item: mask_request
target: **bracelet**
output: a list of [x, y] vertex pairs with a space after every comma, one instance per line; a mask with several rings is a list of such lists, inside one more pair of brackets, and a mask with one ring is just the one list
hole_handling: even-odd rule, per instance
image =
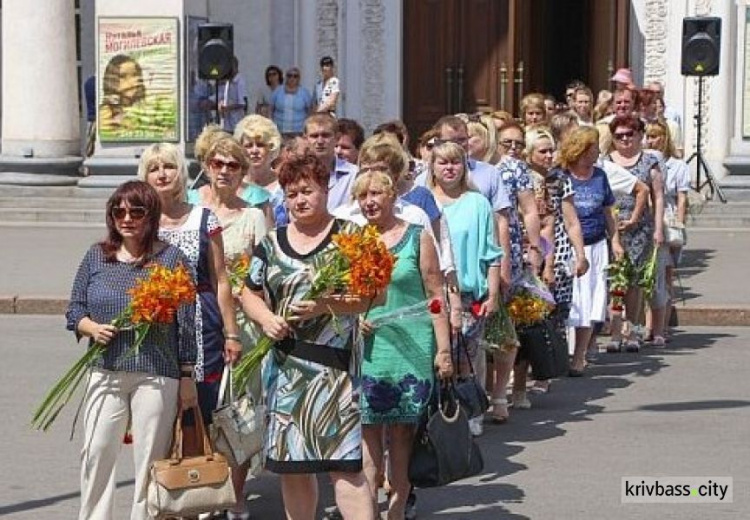
[[233, 341], [240, 342], [240, 338], [238, 335], [230, 334], [225, 334], [225, 340], [229, 341]]

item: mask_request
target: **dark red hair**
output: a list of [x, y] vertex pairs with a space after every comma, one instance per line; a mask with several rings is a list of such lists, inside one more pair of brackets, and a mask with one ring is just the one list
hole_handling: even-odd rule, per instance
[[645, 126], [643, 121], [639, 117], [632, 115], [625, 116], [615, 116], [609, 124], [610, 133], [613, 134], [618, 127], [624, 127], [639, 133], [643, 133]]
[[309, 152], [297, 155], [292, 155], [281, 163], [278, 169], [277, 174], [279, 184], [284, 189], [289, 185], [304, 179], [315, 183], [321, 187], [324, 191], [328, 191], [328, 184], [330, 176], [330, 171], [316, 156]]
[[137, 180], [125, 182], [116, 189], [107, 202], [106, 207], [106, 222], [108, 233], [107, 238], [100, 243], [107, 262], [115, 262], [116, 255], [123, 241], [122, 235], [117, 230], [113, 214], [113, 209], [119, 207], [123, 202], [131, 206], [140, 206], [146, 208], [147, 212], [143, 222], [145, 232], [141, 246], [142, 259], [138, 265], [144, 265], [151, 255], [158, 240], [158, 234], [161, 212], [161, 202], [155, 189], [145, 182]]

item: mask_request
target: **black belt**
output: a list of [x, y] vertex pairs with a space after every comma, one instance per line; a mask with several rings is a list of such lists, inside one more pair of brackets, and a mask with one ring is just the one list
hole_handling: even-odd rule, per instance
[[343, 371], [348, 371], [351, 358], [351, 352], [347, 350], [335, 348], [320, 344], [297, 340], [291, 338], [288, 338], [276, 343], [276, 348], [289, 355]]

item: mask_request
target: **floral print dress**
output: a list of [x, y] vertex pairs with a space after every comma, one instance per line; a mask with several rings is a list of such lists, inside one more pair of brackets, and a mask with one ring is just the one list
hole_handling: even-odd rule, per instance
[[[360, 399], [363, 424], [404, 423], [417, 423], [425, 410], [433, 387], [433, 361], [435, 350], [435, 342], [431, 317], [425, 317], [388, 323], [376, 329], [374, 333], [366, 337], [362, 362], [362, 390]], [[413, 305], [425, 300], [426, 296], [419, 267], [421, 226], [409, 225], [398, 243], [389, 250], [398, 258], [388, 287], [385, 305], [372, 309], [368, 315], [374, 318], [403, 307]]]
[[[647, 207], [644, 211], [638, 224], [629, 230], [620, 233], [621, 242], [629, 259], [635, 268], [636, 273], [640, 273], [648, 261], [652, 252], [653, 244], [654, 222], [652, 210]], [[659, 167], [659, 160], [657, 156], [650, 152], [643, 151], [636, 162], [631, 166], [625, 168], [652, 189], [651, 174], [652, 168]], [[635, 196], [631, 194], [625, 194], [617, 197], [615, 207], [620, 221], [629, 220], [635, 207]]]
[[[264, 441], [265, 468], [276, 473], [313, 473], [337, 471], [356, 472], [362, 470], [361, 425], [357, 380], [352, 373], [357, 365], [354, 337], [357, 315], [334, 315], [327, 313], [309, 320], [291, 322], [292, 336], [276, 344], [263, 365], [263, 385], [269, 417]], [[303, 299], [311, 286], [311, 268], [316, 260], [336, 246], [332, 241], [333, 234], [353, 232], [356, 225], [336, 219], [329, 233], [314, 250], [306, 254], [297, 253], [288, 242], [286, 225], [271, 231], [255, 249], [246, 283], [251, 291], [264, 291], [274, 313], [282, 314], [289, 304]]]
[[497, 166], [511, 203], [509, 214], [509, 227], [511, 250], [510, 254], [512, 270], [512, 281], [519, 280], [523, 272], [523, 230], [519, 216], [518, 205], [518, 194], [523, 191], [529, 191], [533, 189], [533, 185], [529, 172], [529, 167], [523, 162], [506, 156]]

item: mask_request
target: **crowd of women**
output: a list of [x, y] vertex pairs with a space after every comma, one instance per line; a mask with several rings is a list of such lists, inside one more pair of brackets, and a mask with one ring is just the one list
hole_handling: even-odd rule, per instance
[[[554, 311], [548, 318], [570, 345], [570, 377], [583, 377], [590, 354], [598, 352], [596, 337], [605, 321], [612, 324], [606, 352], [639, 351], [644, 341], [661, 348], [667, 340], [672, 279], [684, 238], [664, 240], [668, 231], [684, 229], [689, 178], [673, 142], [670, 124], [637, 100], [638, 90], [626, 85], [614, 90], [612, 113], [598, 120], [584, 108], [583, 94], [594, 100], [589, 88], [573, 84], [569, 107], [559, 107], [538, 93], [521, 100], [519, 122], [506, 113], [447, 115], [421, 136], [412, 156], [406, 128], [398, 120], [381, 125], [364, 143], [361, 127], [324, 111], [305, 119], [302, 137], [283, 137], [276, 124], [262, 115], [245, 116], [231, 136], [218, 127], [207, 127], [196, 142], [195, 154], [202, 168], [202, 186], [190, 185], [185, 156], [172, 144], [153, 144], [142, 153], [137, 179], [120, 185], [106, 204], [107, 238], [87, 251], [76, 276], [68, 316], [68, 329], [109, 347], [92, 372], [84, 413], [81, 520], [113, 518], [114, 469], [124, 434], [129, 430], [134, 438], [135, 488], [131, 519], [148, 518], [145, 493], [150, 463], [167, 455], [177, 412], [199, 405], [204, 424], [211, 422], [225, 365], [252, 351], [262, 334], [276, 343], [247, 392], [267, 406], [263, 456], [231, 471], [238, 500], [225, 517], [248, 519], [252, 511], [244, 496], [247, 476], [264, 470], [279, 474], [286, 515], [291, 519], [314, 519], [318, 498], [316, 473], [330, 475], [339, 517], [359, 520], [378, 517], [377, 490], [386, 487], [388, 519], [415, 518], [417, 499], [408, 477], [409, 455], [417, 426], [437, 384], [473, 367], [491, 400], [488, 416], [470, 419], [471, 433], [482, 436], [485, 423], [502, 424], [516, 411], [532, 407], [531, 392], [549, 392], [550, 381], [527, 382], [529, 367], [524, 345], [489, 349], [485, 328], [501, 313], [519, 283], [538, 279], [554, 297]], [[352, 295], [329, 295], [309, 300], [310, 270], [335, 246], [334, 235], [367, 224], [376, 227], [381, 241], [397, 258], [388, 289], [373, 301]], [[135, 340], [135, 331], [114, 328], [111, 320], [128, 305], [128, 290], [153, 263], [170, 267], [182, 262], [191, 268], [197, 289], [196, 305], [180, 310], [167, 335], [151, 334], [125, 364], [116, 362]], [[445, 310], [423, 319], [372, 325], [387, 312], [438, 299]], [[611, 305], [608, 264], [627, 262], [624, 305]], [[467, 348], [463, 360], [453, 355], [459, 336]], [[645, 272], [654, 272], [655, 283], [644, 292]], [[647, 338], [635, 334], [642, 323], [648, 323]], [[175, 356], [160, 356], [165, 347]]]

